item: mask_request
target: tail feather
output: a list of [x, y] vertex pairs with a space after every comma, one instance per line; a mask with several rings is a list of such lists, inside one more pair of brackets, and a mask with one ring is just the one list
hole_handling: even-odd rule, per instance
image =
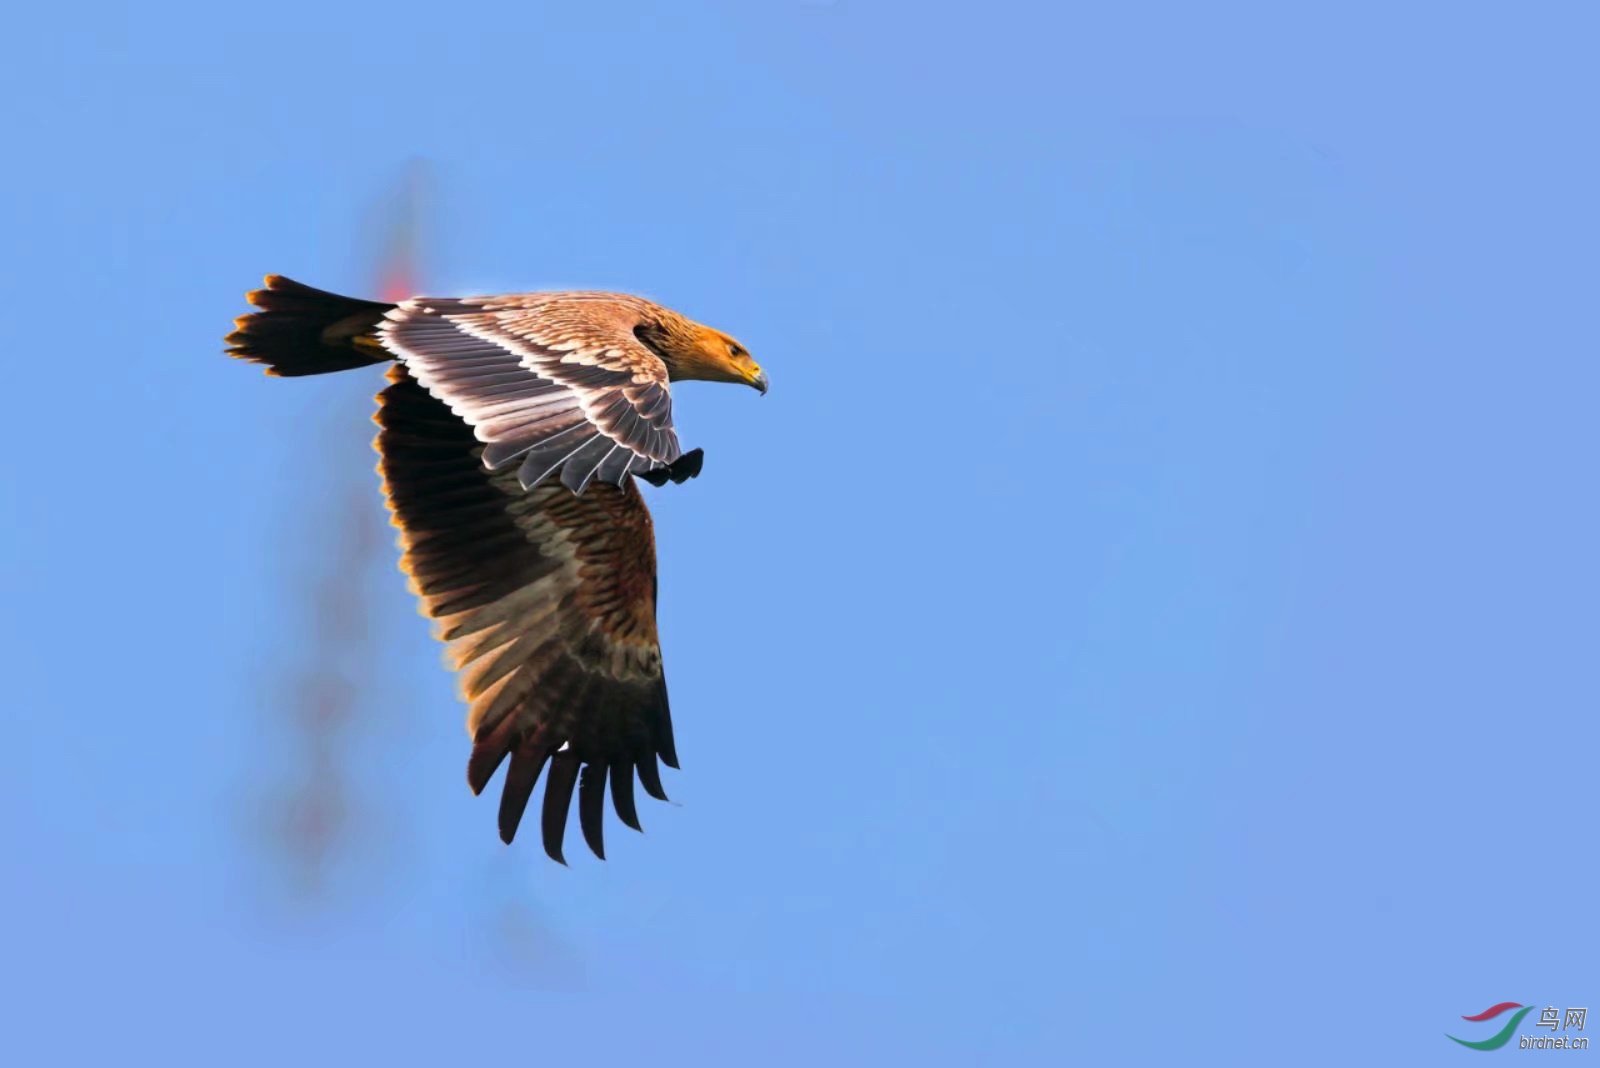
[[263, 288], [247, 293], [247, 300], [260, 310], [235, 320], [235, 329], [225, 339], [229, 356], [266, 366], [266, 374], [287, 377], [329, 373], [393, 360], [377, 341], [376, 328], [393, 304], [350, 298], [309, 287], [282, 276], [267, 275]]

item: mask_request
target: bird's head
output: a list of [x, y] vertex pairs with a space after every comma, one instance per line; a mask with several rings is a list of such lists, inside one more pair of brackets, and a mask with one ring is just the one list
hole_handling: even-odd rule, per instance
[[674, 315], [636, 329], [635, 334], [662, 358], [672, 380], [697, 380], [746, 384], [765, 394], [768, 387], [768, 379], [759, 365], [736, 339], [718, 330]]

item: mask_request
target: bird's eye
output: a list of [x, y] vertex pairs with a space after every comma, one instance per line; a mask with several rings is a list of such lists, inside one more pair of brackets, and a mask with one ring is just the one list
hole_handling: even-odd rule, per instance
[[730, 354], [737, 357], [744, 354], [744, 350], [737, 344], [730, 344]]

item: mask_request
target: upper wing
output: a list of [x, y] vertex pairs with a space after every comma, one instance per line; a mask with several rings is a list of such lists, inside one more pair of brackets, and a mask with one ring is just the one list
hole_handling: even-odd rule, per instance
[[655, 561], [651, 520], [635, 483], [597, 485], [581, 497], [552, 482], [525, 493], [511, 470], [486, 470], [471, 429], [397, 365], [379, 398], [377, 450], [394, 523], [402, 530], [403, 565], [460, 674], [474, 745], [467, 772], [472, 790], [480, 793], [505, 757], [511, 755], [499, 809], [500, 837], [510, 843], [546, 761], [551, 765], [541, 816], [544, 849], [558, 861], [576, 783], [581, 829], [593, 852], [603, 857], [602, 812], [608, 776], [615, 811], [626, 825], [639, 829], [633, 798], [634, 771], [650, 795], [665, 799], [656, 760], [677, 767], [655, 619]]
[[647, 474], [669, 467], [683, 454], [672, 423], [668, 373], [660, 358], [633, 335], [638, 312], [613, 295], [569, 293], [451, 299], [414, 297], [391, 311], [379, 331], [384, 346], [406, 364], [417, 381], [474, 427], [487, 465], [496, 470], [520, 458], [517, 475], [527, 489], [559, 470], [562, 483], [579, 494], [594, 480], [621, 486], [629, 472]]

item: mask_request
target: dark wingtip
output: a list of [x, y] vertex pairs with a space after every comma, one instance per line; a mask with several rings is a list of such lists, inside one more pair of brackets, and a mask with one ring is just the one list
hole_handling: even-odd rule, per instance
[[559, 863], [566, 864], [563, 852], [564, 834], [579, 766], [576, 755], [569, 749], [555, 754], [550, 763], [550, 771], [546, 784], [541, 815], [543, 845], [548, 856]]
[[512, 842], [538, 779], [548, 758], [548, 750], [535, 743], [525, 743], [512, 753], [511, 762], [504, 781], [498, 815], [498, 822], [501, 839], [508, 844]]
[[505, 750], [496, 751], [481, 747], [475, 747], [468, 761], [467, 778], [469, 787], [474, 796], [481, 795], [507, 754]]
[[468, 761], [467, 776], [469, 787], [475, 796], [480, 795], [513, 747], [513, 717], [508, 716], [492, 730], [478, 732]]
[[680, 767], [670, 722], [663, 706], [662, 726], [658, 733], [656, 749], [662, 763], [676, 771]]
[[613, 806], [619, 819], [627, 826], [636, 831], [642, 832], [642, 827], [639, 821], [633, 795], [634, 772], [631, 764], [619, 763], [613, 765], [610, 771], [610, 778]]
[[661, 782], [656, 755], [652, 752], [638, 762], [637, 769], [639, 779], [648, 794], [658, 800], [665, 801], [669, 800]]
[[605, 787], [608, 769], [606, 764], [587, 764], [582, 769], [578, 790], [580, 827], [586, 842], [593, 853], [601, 860], [605, 860], [603, 834]]

